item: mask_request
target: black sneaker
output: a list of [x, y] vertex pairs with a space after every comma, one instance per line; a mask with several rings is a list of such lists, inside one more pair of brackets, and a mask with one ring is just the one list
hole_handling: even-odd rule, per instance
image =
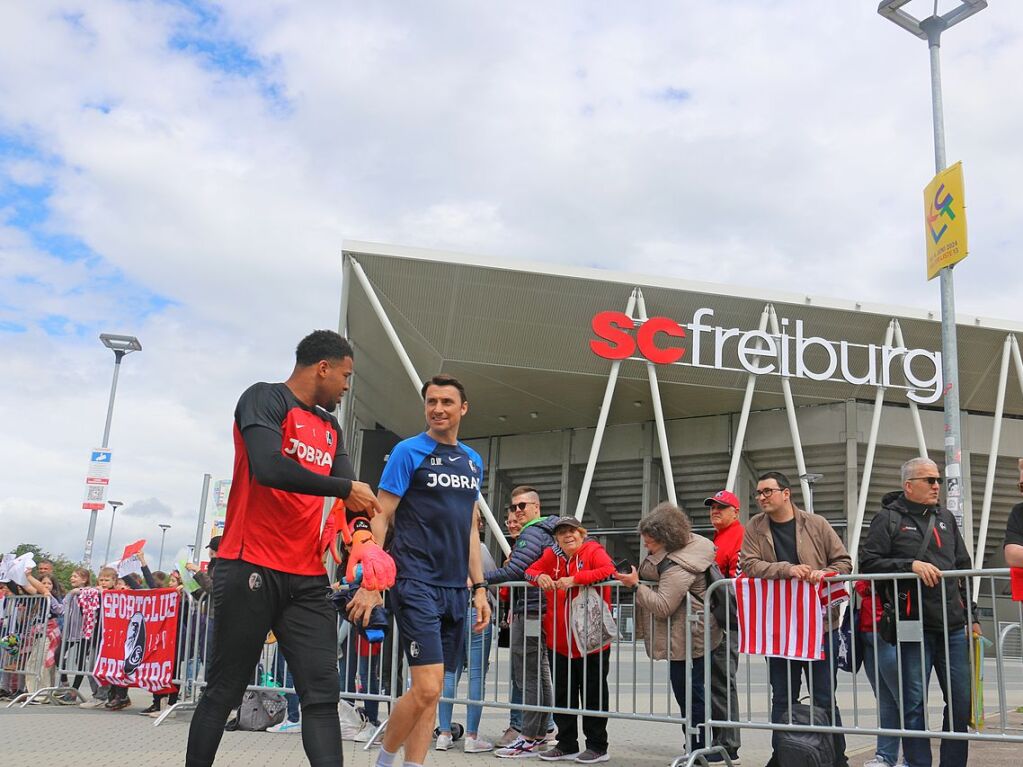
[[147, 708], [139, 712], [142, 715], [147, 715], [151, 713], [156, 713], [160, 712], [161, 708], [160, 704], [158, 702], [154, 702]]
[[118, 698], [107, 703], [106, 708], [112, 711], [117, 711], [131, 706], [131, 702], [129, 698], [125, 697], [126, 698]]

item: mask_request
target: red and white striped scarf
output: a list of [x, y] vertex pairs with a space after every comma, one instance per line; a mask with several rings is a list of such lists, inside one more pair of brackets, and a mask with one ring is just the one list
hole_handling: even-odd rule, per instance
[[849, 598], [844, 582], [814, 584], [796, 579], [772, 580], [740, 576], [735, 580], [738, 616], [739, 652], [798, 660], [820, 660], [824, 658], [822, 647], [823, 633], [826, 620], [824, 613], [829, 607]]
[[87, 640], [92, 637], [96, 625], [100, 603], [100, 590], [97, 588], [84, 588], [79, 591], [77, 597], [82, 617], [82, 628], [81, 632], [82, 638]]

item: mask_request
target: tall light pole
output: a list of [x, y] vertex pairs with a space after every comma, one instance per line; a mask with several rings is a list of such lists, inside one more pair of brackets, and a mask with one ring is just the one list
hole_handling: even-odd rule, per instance
[[[114, 370], [110, 392], [102, 443], [102, 448], [108, 448], [112, 416], [120, 365], [123, 357], [132, 352], [141, 351], [142, 346], [139, 340], [133, 336], [110, 334], [100, 334], [100, 339], [105, 346], [113, 351], [115, 355]], [[92, 509], [90, 515], [90, 520], [84, 552], [83, 561], [86, 567], [91, 567], [92, 562], [93, 544], [97, 527], [98, 509]]]
[[118, 507], [122, 506], [124, 502], [112, 500], [107, 502], [111, 509], [112, 513], [105, 555], [103, 563], [105, 565], [110, 563], [110, 550], [114, 525], [114, 521]]
[[[945, 477], [956, 480], [954, 489], [951, 482], [946, 497], [946, 503], [960, 525], [968, 547], [972, 546], [972, 514], [965, 519], [965, 491], [961, 462], [961, 432], [957, 341], [952, 265], [940, 270], [943, 383], [945, 388], [944, 402]], [[933, 16], [920, 20], [901, 9], [911, 0], [882, 0], [877, 10], [881, 15], [917, 37], [926, 41], [929, 47], [935, 174], [947, 168], [940, 67], [940, 39], [943, 32], [987, 7], [987, 0], [960, 0], [958, 6], [943, 14], [938, 15], [935, 1]]]
[[160, 527], [162, 532], [161, 537], [161, 543], [159, 556], [158, 569], [162, 571], [162, 561], [164, 550], [164, 544], [166, 532], [171, 526], [170, 524], [159, 524], [158, 526]]

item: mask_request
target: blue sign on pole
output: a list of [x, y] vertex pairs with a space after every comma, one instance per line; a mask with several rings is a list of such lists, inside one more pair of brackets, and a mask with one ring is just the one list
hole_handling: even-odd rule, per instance
[[109, 463], [111, 459], [111, 455], [112, 451], [106, 450], [96, 450], [91, 453], [90, 462], [105, 462]]

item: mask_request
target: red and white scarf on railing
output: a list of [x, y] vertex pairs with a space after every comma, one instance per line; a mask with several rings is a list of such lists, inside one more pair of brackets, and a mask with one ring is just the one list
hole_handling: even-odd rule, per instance
[[84, 588], [79, 591], [77, 597], [82, 617], [82, 628], [81, 632], [82, 638], [87, 640], [91, 638], [95, 629], [97, 620], [100, 603], [100, 590], [97, 588]]
[[827, 608], [850, 598], [844, 582], [813, 584], [795, 579], [771, 580], [740, 576], [735, 580], [738, 616], [739, 652], [798, 660], [820, 660], [824, 658], [822, 643]]

